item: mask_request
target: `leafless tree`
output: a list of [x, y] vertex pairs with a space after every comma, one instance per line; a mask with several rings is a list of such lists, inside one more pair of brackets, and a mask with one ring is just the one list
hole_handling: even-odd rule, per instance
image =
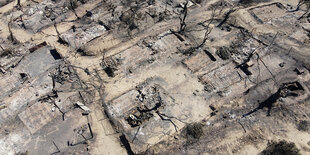
[[300, 7], [305, 4], [308, 5], [309, 5], [310, 1], [310, 0], [299, 0], [299, 1], [295, 10], [288, 11], [290, 12], [294, 12], [299, 11]]
[[188, 10], [187, 6], [189, 2], [189, 0], [186, 0], [185, 5], [184, 3], [183, 9], [181, 13], [179, 18], [180, 20], [180, 24], [179, 33], [180, 33], [184, 32], [186, 27], [186, 23], [185, 21], [187, 16]]
[[[198, 49], [202, 47], [206, 42], [209, 38], [209, 34], [211, 33], [213, 28], [212, 29], [211, 24], [214, 20], [216, 15], [215, 12], [216, 9], [213, 9], [211, 14], [211, 18], [210, 19], [205, 21], [205, 22], [199, 24], [202, 24], [205, 28], [204, 27], [205, 31], [204, 36], [202, 42], [199, 44], [194, 45], [196, 46], [191, 47], [183, 52], [183, 54], [188, 55], [190, 55]], [[174, 33], [179, 39], [179, 37], [176, 33], [172, 31], [173, 35]], [[203, 24], [207, 21], [208, 21], [208, 24], [206, 25]]]
[[20, 19], [22, 23], [21, 27], [22, 25], [22, 28], [27, 29], [23, 19], [23, 15], [20, 15]]
[[303, 0], [304, 2], [303, 1], [301, 5], [305, 4], [307, 7], [307, 9], [305, 13], [300, 17], [297, 19], [299, 20], [305, 17], [305, 15], [309, 13], [310, 9], [310, 0]]
[[20, 0], [17, 0], [17, 8], [20, 9], [21, 9], [21, 5]]
[[70, 8], [73, 12], [77, 18], [78, 19], [80, 19], [77, 14], [75, 8], [77, 8], [77, 3], [76, 5], [77, 2], [73, 0], [70, 0]]
[[297, 6], [296, 11], [298, 11], [300, 7], [300, 6], [305, 5], [303, 4], [309, 5], [310, 1], [310, 0], [299, 0], [299, 2]]
[[68, 42], [64, 40], [60, 37], [60, 34], [57, 28], [57, 24], [58, 23], [54, 22], [54, 27], [57, 34], [59, 44], [60, 43], [66, 45], [68, 45]]
[[211, 18], [206, 26], [206, 30], [204, 36], [204, 37], [201, 44], [198, 46], [198, 48], [204, 45], [206, 41], [207, 41], [209, 37], [208, 37], [212, 30], [212, 28], [210, 26], [213, 21], [214, 21], [215, 15], [215, 9], [212, 10]]
[[12, 14], [10, 18], [10, 21], [8, 23], [9, 37], [8, 38], [11, 42], [15, 43], [16, 41], [16, 39], [13, 34], [12, 29], [13, 14], [13, 10], [12, 9]]
[[217, 27], [221, 27], [228, 19], [231, 13], [235, 12], [237, 10], [233, 7], [231, 8], [229, 9], [231, 10], [227, 10], [229, 11], [225, 13], [225, 17], [224, 18], [217, 26]]

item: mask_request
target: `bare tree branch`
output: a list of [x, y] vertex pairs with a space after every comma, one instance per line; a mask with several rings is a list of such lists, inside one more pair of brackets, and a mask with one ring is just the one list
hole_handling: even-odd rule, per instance
[[75, 10], [76, 6], [77, 7], [73, 0], [70, 0], [70, 7], [73, 12], [77, 18], [78, 19], [80, 19], [80, 16], [79, 18]]
[[210, 27], [211, 23], [214, 21], [215, 15], [215, 9], [212, 10], [211, 18], [209, 22], [206, 27], [206, 31], [204, 35], [203, 41], [202, 42], [198, 47], [198, 48], [204, 45], [202, 44], [206, 44], [205, 43], [208, 39], [208, 37], [212, 30]]
[[[186, 3], [184, 4], [182, 12], [179, 18], [180, 20], [180, 24], [179, 33], [181, 33], [185, 31], [186, 25], [185, 21], [187, 16], [187, 12], [188, 10], [187, 6], [189, 2], [189, 0], [186, 0]], [[183, 13], [183, 17], [182, 15]]]
[[16, 4], [17, 9], [21, 9], [21, 5], [20, 0], [17, 0], [17, 6]]
[[13, 43], [15, 43], [16, 40], [13, 34], [12, 30], [11, 26], [12, 28], [13, 15], [13, 11], [12, 9], [12, 14], [10, 18], [10, 21], [8, 23], [9, 37], [8, 39]]
[[307, 4], [307, 9], [305, 13], [300, 17], [297, 19], [300, 20], [305, 17], [305, 15], [309, 13], [310, 9], [310, 3]]
[[236, 10], [237, 9], [231, 8], [226, 14], [225, 12], [225, 17], [224, 18], [217, 26], [217, 27], [221, 27], [228, 19], [231, 13], [235, 12]]

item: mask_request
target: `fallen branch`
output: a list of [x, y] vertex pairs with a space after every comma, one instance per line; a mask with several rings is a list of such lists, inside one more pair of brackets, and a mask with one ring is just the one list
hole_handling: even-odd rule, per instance
[[310, 4], [308, 4], [306, 12], [300, 17], [297, 19], [300, 20], [303, 18], [304, 18], [304, 16], [308, 13], [309, 13], [310, 8]]
[[73, 12], [77, 18], [78, 19], [80, 19], [80, 16], [79, 18], [75, 10], [75, 5], [73, 1], [74, 0], [70, 0], [70, 7]]
[[238, 122], [246, 134], [246, 130], [242, 123], [239, 121]]
[[54, 100], [53, 104], [62, 114], [62, 118], [64, 122], [65, 119], [65, 111], [64, 113], [56, 103]]
[[4, 48], [0, 45], [1, 50], [4, 52], [5, 52]]
[[256, 53], [256, 54], [258, 58], [256, 59], [260, 60], [265, 67], [271, 75], [274, 82], [277, 84], [277, 82], [274, 75], [273, 74], [268, 67], [260, 57], [258, 53]]
[[164, 118], [162, 114], [161, 113], [157, 111], [158, 112], [156, 112], [161, 119], [161, 120], [166, 121], [170, 121], [173, 125], [175, 129], [176, 133], [178, 130], [176, 129], [178, 129], [177, 125], [169, 118], [168, 119]]
[[225, 17], [224, 18], [217, 26], [217, 27], [221, 27], [228, 19], [231, 13], [235, 12], [236, 10], [237, 9], [231, 8], [226, 14], [225, 12]]
[[140, 125], [136, 132], [133, 138], [132, 143], [133, 143], [141, 127]]
[[52, 141], [52, 142], [56, 148], [58, 150], [55, 152], [50, 154], [53, 155], [61, 152], [57, 145], [56, 145], [54, 141]]
[[299, 0], [299, 1], [295, 10], [289, 11], [287, 12], [294, 12], [299, 11], [300, 7], [304, 4], [309, 3], [309, 0]]
[[55, 21], [54, 23], [54, 27], [56, 31], [58, 37], [58, 41], [56, 42], [58, 42], [65, 45], [69, 45], [67, 41], [63, 40], [60, 36], [60, 34], [57, 28], [57, 25]]
[[91, 135], [91, 137], [87, 138], [82, 134], [80, 135], [85, 139], [83, 141], [75, 143], [76, 144], [69, 143], [69, 142], [68, 140], [68, 145], [71, 146], [75, 146], [81, 144], [83, 144], [87, 141], [93, 138], [94, 137], [93, 134], [92, 129], [90, 123], [88, 123], [88, 127]]

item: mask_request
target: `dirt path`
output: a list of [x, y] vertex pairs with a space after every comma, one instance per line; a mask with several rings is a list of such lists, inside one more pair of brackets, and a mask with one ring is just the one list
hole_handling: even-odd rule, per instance
[[109, 121], [106, 117], [101, 106], [99, 104], [95, 104], [90, 107], [92, 111], [90, 115], [90, 119], [92, 126], [93, 131], [95, 134], [95, 141], [90, 143], [90, 154], [95, 155], [123, 155], [127, 154], [126, 151], [121, 145], [118, 137], [120, 136], [119, 134], [115, 132], [111, 125]]

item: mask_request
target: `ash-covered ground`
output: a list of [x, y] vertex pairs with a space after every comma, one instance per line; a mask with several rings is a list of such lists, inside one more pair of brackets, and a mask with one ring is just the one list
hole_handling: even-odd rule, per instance
[[286, 154], [291, 155], [310, 154], [310, 18], [310, 0], [119, 0], [0, 0], [0, 154], [35, 154], [92, 154], [96, 155], [113, 154], [240, 154], [249, 155]]

